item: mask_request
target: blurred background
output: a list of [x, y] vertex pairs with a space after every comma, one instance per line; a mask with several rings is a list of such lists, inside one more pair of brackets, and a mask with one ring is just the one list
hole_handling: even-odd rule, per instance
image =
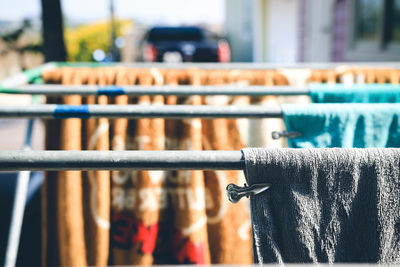
[[[395, 61], [400, 59], [400, 0], [206, 0], [202, 1], [188, 0], [149, 0], [145, 1], [133, 0], [35, 0], [18, 0], [4, 2], [0, 11], [0, 79], [24, 69], [30, 68], [49, 60], [68, 61], [121, 61], [128, 62], [144, 60], [149, 61], [224, 61], [288, 63], [301, 62], [358, 61]], [[165, 26], [186, 26], [186, 33], [172, 31]], [[149, 30], [155, 26], [164, 26], [159, 31], [149, 35]], [[201, 33], [192, 32], [199, 27]], [[194, 26], [191, 33], [187, 26]], [[214, 53], [217, 57], [212, 57], [208, 53]], [[207, 52], [207, 48], [215, 51]]]

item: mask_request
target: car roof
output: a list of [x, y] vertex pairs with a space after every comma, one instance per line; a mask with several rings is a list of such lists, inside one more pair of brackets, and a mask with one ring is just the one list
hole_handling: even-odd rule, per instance
[[150, 32], [152, 30], [171, 30], [178, 29], [195, 30], [204, 30], [201, 27], [197, 26], [155, 26], [150, 28]]

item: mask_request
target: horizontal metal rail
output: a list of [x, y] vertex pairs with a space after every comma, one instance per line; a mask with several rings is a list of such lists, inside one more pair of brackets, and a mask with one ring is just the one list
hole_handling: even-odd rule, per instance
[[42, 65], [37, 68], [31, 69], [19, 74], [13, 76], [0, 82], [0, 88], [9, 88], [22, 85], [31, 82], [35, 79], [40, 77], [43, 71], [47, 69], [53, 69], [61, 67], [89, 67], [93, 68], [100, 67], [128, 67], [142, 69], [154, 68], [167, 69], [196, 69], [247, 70], [256, 70], [279, 69], [285, 68], [286, 69], [342, 69], [355, 67], [376, 68], [389, 68], [400, 69], [400, 62], [345, 62], [323, 63], [293, 63], [289, 64], [281, 63], [204, 63], [104, 63], [82, 62], [75, 63], [73, 62], [51, 62]]
[[358, 92], [374, 90], [378, 93], [384, 90], [390, 90], [393, 92], [400, 92], [400, 85], [388, 84], [354, 84], [350, 85], [342, 84], [313, 84], [309, 84], [307, 89], [293, 86], [261, 86], [251, 85], [247, 86], [233, 85], [220, 85], [216, 86], [208, 85], [200, 86], [178, 85], [147, 86], [139, 85], [121, 86], [111, 85], [107, 86], [89, 85], [71, 85], [49, 84], [36, 84], [11, 87], [0, 87], [0, 93], [17, 94], [27, 94], [52, 96], [75, 95], [87, 96], [92, 95], [106, 95], [110, 96], [125, 95], [131, 96], [154, 95], [166, 95], [187, 96], [198, 95], [209, 96], [218, 95], [241, 96], [291, 95], [293, 96], [300, 95], [308, 95], [312, 92], [323, 90], [328, 90], [345, 89], [351, 92], [356, 91]]
[[57, 64], [53, 63], [46, 63], [36, 68], [30, 69], [20, 73], [16, 74], [5, 79], [0, 81], [0, 89], [3, 88], [11, 88], [24, 85], [29, 83], [33, 81], [37, 78], [41, 77], [43, 71], [46, 70], [52, 70], [57, 68]]
[[309, 89], [300, 88], [289, 86], [240, 86], [236, 85], [218, 86], [189, 86], [185, 85], [173, 86], [143, 86], [139, 85], [131, 86], [107, 86], [85, 85], [80, 86], [51, 84], [43, 84], [41, 85], [29, 85], [11, 88], [0, 88], [0, 93], [21, 94], [34, 94], [51, 96], [74, 95], [88, 96], [89, 95], [107, 95], [111, 96], [120, 95], [136, 96], [147, 95], [173, 95], [180, 96], [203, 95], [228, 95], [237, 96], [241, 95], [252, 96], [277, 95], [309, 95]]
[[0, 171], [29, 170], [119, 170], [125, 169], [148, 170], [243, 170], [245, 165], [243, 156], [241, 151], [0, 151]]
[[119, 66], [135, 68], [142, 68], [179, 69], [205, 69], [228, 70], [252, 70], [275, 69], [287, 68], [292, 69], [296, 69], [300, 68], [307, 69], [328, 69], [352, 67], [379, 68], [395, 68], [400, 69], [400, 62], [339, 62], [317, 63], [265, 63], [243, 62], [221, 63], [194, 63], [190, 62], [182, 63], [159, 63], [155, 62], [149, 63], [99, 63], [81, 62], [77, 63], [61, 62], [56, 64], [60, 67], [105, 67], [110, 66], [112, 67]]
[[98, 118], [102, 117], [107, 118], [171, 118], [177, 119], [188, 118], [279, 118], [283, 117], [282, 110], [278, 107], [252, 106], [212, 106], [206, 105], [202, 106], [186, 105], [81, 105], [77, 106], [69, 105], [64, 105], [49, 104], [45, 105], [15, 106], [0, 106], [0, 118], [41, 118], [45, 119], [84, 118]]

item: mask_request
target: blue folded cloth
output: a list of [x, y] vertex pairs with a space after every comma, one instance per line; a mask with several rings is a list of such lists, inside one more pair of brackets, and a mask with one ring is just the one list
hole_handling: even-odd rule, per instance
[[353, 85], [350, 86], [342, 84], [310, 84], [309, 86], [311, 99], [313, 103], [400, 103], [400, 85], [384, 84], [375, 84]]
[[391, 103], [381, 104], [282, 104], [283, 116], [287, 131], [301, 132], [301, 136], [294, 138], [288, 140], [290, 147], [296, 148], [341, 147], [348, 148], [355, 147], [359, 148], [374, 147], [400, 147], [400, 126], [399, 122], [400, 110], [400, 104]]

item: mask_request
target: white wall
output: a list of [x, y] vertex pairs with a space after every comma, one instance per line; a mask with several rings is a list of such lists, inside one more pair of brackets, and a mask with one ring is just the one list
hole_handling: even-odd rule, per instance
[[305, 30], [304, 61], [309, 62], [328, 62], [332, 60], [332, 46], [333, 24], [334, 0], [306, 0], [306, 9], [305, 20], [306, 18]]
[[299, 0], [226, 0], [226, 20], [227, 36], [231, 42], [232, 58], [235, 61], [250, 61], [263, 62], [286, 63], [293, 63], [298, 61], [299, 39]]
[[253, 60], [253, 23], [252, 19], [253, 15], [253, 0], [226, 0], [225, 4], [226, 6], [226, 25], [227, 37], [230, 42], [231, 47], [232, 61], [244, 62]]
[[298, 59], [298, 54], [299, 40], [298, 36], [299, 24], [299, 9], [298, 0], [267, 0], [268, 5], [267, 8], [267, 27], [266, 29], [268, 34], [266, 40], [266, 47], [267, 61], [277, 63], [295, 63]]

